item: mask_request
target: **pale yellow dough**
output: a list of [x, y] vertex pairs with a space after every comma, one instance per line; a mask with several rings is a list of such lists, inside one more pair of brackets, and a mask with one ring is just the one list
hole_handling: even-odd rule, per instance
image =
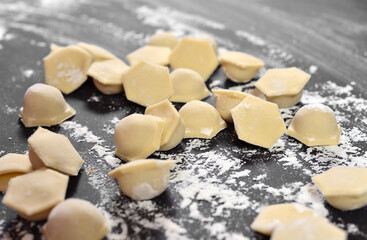
[[29, 152], [29, 158], [32, 164], [33, 168], [38, 169], [44, 167], [50, 168], [71, 176], [76, 176], [83, 163], [82, 159], [71, 143], [66, 136], [60, 134], [54, 133], [46, 129], [40, 127], [28, 138]]
[[129, 54], [127, 57], [128, 60], [130, 65], [133, 66], [137, 64], [142, 61], [144, 61], [159, 65], [165, 66], [169, 65], [169, 57], [171, 53], [171, 49], [169, 47], [149, 46], [145, 46]]
[[33, 171], [33, 168], [28, 157], [28, 155], [22, 154], [18, 154], [10, 153], [5, 155], [0, 158], [0, 191], [5, 193], [9, 182], [11, 178], [28, 173]]
[[146, 200], [151, 199], [159, 195], [164, 192], [168, 185], [170, 176], [170, 170], [174, 165], [175, 161], [169, 160], [143, 159], [139, 160], [125, 164], [114, 170], [109, 173], [110, 176], [117, 179], [121, 189], [123, 193], [129, 197], [134, 200]]
[[289, 126], [286, 134], [296, 139], [308, 146], [329, 145], [335, 145], [339, 143], [340, 136], [341, 132], [341, 127], [337, 123], [335, 115], [333, 111], [329, 107], [322, 104], [312, 104], [301, 107], [296, 113]]
[[45, 220], [53, 207], [64, 200], [68, 183], [69, 177], [56, 171], [49, 169], [43, 168], [33, 172], [12, 178], [9, 182], [8, 188], [3, 200], [3, 204], [15, 210], [23, 218], [33, 221]]
[[264, 94], [258, 89], [256, 88], [252, 88], [254, 89], [249, 90], [247, 93], [260, 98], [264, 100], [266, 100], [266, 98]]
[[242, 100], [248, 96], [248, 94], [246, 93], [237, 91], [220, 89], [221, 90], [212, 90], [212, 91], [216, 98], [216, 108], [220, 114], [223, 119], [228, 123], [233, 123], [233, 121], [230, 110], [232, 109], [239, 104]]
[[159, 117], [165, 120], [165, 125], [161, 140], [160, 146], [159, 150], [164, 151], [170, 150], [178, 145], [182, 140], [184, 136], [185, 132], [185, 125], [183, 120], [171, 102], [166, 99], [159, 103], [153, 105], [145, 109], [145, 114], [148, 115]]
[[177, 47], [173, 50], [169, 58], [170, 65], [173, 70], [180, 68], [187, 68], [195, 71], [200, 74], [204, 81], [207, 81], [218, 65], [217, 57], [209, 40], [203, 40], [192, 38], [183, 38], [179, 43]]
[[89, 44], [83, 42], [79, 42], [77, 46], [85, 50], [93, 57], [93, 61], [101, 61], [113, 59], [117, 59], [117, 57], [113, 54], [106, 50], [100, 47], [95, 45]]
[[142, 61], [123, 73], [123, 83], [127, 99], [143, 106], [149, 106], [157, 103], [172, 96], [174, 92], [171, 82], [169, 78], [169, 72], [168, 68], [154, 64]]
[[171, 33], [167, 32], [160, 32], [162, 33], [158, 33], [152, 36], [148, 42], [148, 45], [155, 46], [164, 47], [168, 47], [172, 50], [175, 48], [179, 41], [177, 37]]
[[183, 119], [186, 127], [185, 134], [184, 138], [201, 138], [208, 139], [212, 138], [219, 132], [227, 127], [226, 123], [221, 117], [218, 111], [214, 107], [207, 103], [201, 101], [195, 100], [185, 104], [180, 110], [179, 113]]
[[314, 176], [312, 180], [320, 190], [330, 205], [341, 210], [352, 210], [357, 209], [363, 207], [367, 205], [367, 168], [355, 167], [334, 167], [321, 174]]
[[247, 82], [254, 78], [259, 70], [264, 66], [264, 62], [261, 60], [251, 55], [245, 53], [232, 51], [226, 52], [220, 52], [220, 63], [225, 74], [229, 79], [235, 82], [244, 83], [242, 82]]
[[194, 34], [192, 37], [196, 39], [202, 40], [206, 40], [209, 41], [214, 51], [216, 56], [218, 56], [218, 52], [217, 43], [215, 41], [210, 35], [204, 34], [198, 33], [200, 34]]
[[129, 67], [122, 61], [118, 59], [111, 59], [113, 60], [98, 61], [92, 63], [88, 70], [87, 75], [93, 78], [93, 82], [96, 88], [103, 93], [108, 95], [115, 94], [123, 92], [123, 82], [122, 75]]
[[116, 126], [114, 134], [114, 142], [116, 146], [115, 154], [120, 157], [127, 161], [129, 161], [146, 158], [160, 148], [162, 135], [164, 130], [165, 124], [165, 120], [159, 117], [147, 115], [137, 114], [132, 114], [120, 120]]
[[108, 233], [110, 229], [105, 218], [99, 209], [89, 202], [84, 200], [74, 198], [70, 198], [56, 205], [50, 213], [47, 221], [42, 229], [42, 233], [46, 240], [96, 240], [100, 240]]
[[200, 100], [210, 96], [210, 92], [207, 88], [204, 81], [200, 75], [196, 72], [190, 69], [180, 68], [173, 71], [170, 75], [170, 79], [173, 85], [174, 93], [169, 99], [173, 102], [181, 102], [185, 103], [194, 100]]

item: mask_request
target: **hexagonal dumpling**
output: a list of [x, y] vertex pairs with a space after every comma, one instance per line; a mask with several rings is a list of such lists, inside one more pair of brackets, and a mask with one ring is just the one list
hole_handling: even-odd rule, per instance
[[300, 219], [296, 221], [285, 224], [275, 229], [275, 230], [271, 237], [271, 240], [323, 240], [327, 239], [332, 240], [347, 240], [347, 233], [343, 230], [332, 224], [325, 219], [320, 217], [313, 217], [309, 218]]
[[144, 159], [139, 160], [125, 164], [114, 170], [109, 173], [110, 176], [117, 179], [121, 189], [124, 194], [135, 200], [146, 200], [151, 199], [159, 195], [164, 192], [168, 185], [170, 176], [170, 170], [176, 161], [168, 160]]
[[56, 125], [61, 123], [67, 119], [75, 115], [76, 111], [68, 104], [66, 102], [61, 92], [57, 88], [45, 84], [37, 83], [28, 88], [24, 96], [24, 101], [23, 106], [20, 110], [21, 119], [23, 123], [26, 127], [43, 126], [49, 126]]
[[165, 120], [155, 116], [146, 115], [138, 114], [132, 114], [120, 120], [116, 126], [114, 134], [114, 142], [117, 148], [115, 154], [120, 157], [127, 161], [130, 161], [145, 158], [153, 153], [160, 148], [162, 135], [164, 130], [165, 124]]
[[133, 66], [137, 64], [142, 61], [144, 61], [159, 65], [165, 66], [169, 64], [169, 57], [171, 53], [171, 49], [167, 47], [151, 46], [145, 46], [133, 52], [128, 55], [127, 58], [131, 66]]
[[169, 78], [169, 72], [167, 67], [164, 67], [154, 64], [142, 61], [123, 73], [123, 83], [127, 99], [143, 106], [148, 106], [159, 102], [170, 97], [174, 92], [171, 82]]
[[28, 173], [33, 171], [33, 168], [28, 157], [28, 155], [20, 154], [16, 154], [10, 153], [3, 156], [0, 159], [0, 190], [1, 192], [5, 192], [7, 188], [9, 182], [11, 178]]
[[337, 123], [335, 115], [333, 111], [329, 107], [322, 104], [311, 104], [302, 107], [297, 111], [290, 124], [287, 131], [287, 135], [297, 139], [308, 146], [329, 145], [335, 145], [339, 143], [340, 136], [341, 132], [341, 127]]
[[22, 217], [28, 220], [35, 221], [46, 219], [49, 213], [54, 206], [64, 200], [68, 183], [69, 177], [56, 171], [49, 169], [43, 168], [33, 172], [12, 178], [9, 182], [8, 188], [3, 200], [3, 204], [15, 210]]
[[170, 75], [170, 79], [173, 85], [174, 93], [169, 99], [173, 102], [183, 102], [185, 103], [194, 100], [200, 100], [210, 96], [210, 92], [207, 88], [204, 81], [200, 75], [196, 72], [190, 69], [180, 68], [173, 71]]
[[205, 40], [209, 41], [213, 49], [215, 54], [216, 54], [217, 57], [218, 55], [218, 49], [217, 44], [214, 39], [210, 35], [201, 33], [196, 34], [192, 35], [192, 38], [203, 40]]
[[195, 71], [200, 74], [204, 81], [207, 81], [210, 76], [218, 66], [218, 61], [214, 50], [211, 44], [208, 40], [203, 40], [192, 38], [183, 38], [179, 43], [177, 47], [173, 50], [169, 58], [170, 65], [173, 70], [180, 68], [187, 68]]
[[122, 75], [129, 67], [122, 61], [118, 59], [111, 59], [113, 60], [98, 61], [92, 63], [88, 70], [87, 75], [93, 78], [93, 82], [96, 88], [103, 93], [108, 95], [115, 94], [123, 92], [123, 80]]
[[299, 219], [312, 217], [318, 215], [314, 211], [304, 206], [297, 203], [288, 203], [286, 204], [276, 204], [265, 207], [259, 214], [251, 225], [251, 228], [256, 231], [265, 235], [271, 235], [274, 230], [278, 227], [285, 224], [295, 221]]
[[231, 51], [227, 52], [220, 52], [220, 63], [225, 74], [229, 79], [235, 82], [247, 82], [254, 78], [259, 70], [264, 66], [264, 62], [261, 60], [251, 55], [240, 52]]
[[174, 35], [172, 33], [166, 32], [161, 32], [152, 36], [148, 42], [148, 45], [155, 46], [164, 47], [168, 47], [172, 50], [175, 48], [178, 43], [178, 38]]
[[76, 176], [83, 163], [82, 159], [78, 153], [72, 145], [68, 138], [63, 135], [54, 133], [46, 129], [40, 127], [28, 138], [29, 150], [29, 158], [31, 162], [33, 167], [36, 169], [44, 167], [51, 168], [58, 171], [72, 176]]
[[266, 101], [252, 95], [248, 95], [241, 103], [231, 110], [231, 114], [234, 122], [235, 129], [239, 139], [252, 144], [266, 148], [270, 148], [275, 143], [278, 138], [282, 136], [286, 129], [285, 125], [282, 118], [277, 105]]
[[182, 140], [184, 136], [185, 132], [185, 126], [184, 121], [170, 101], [166, 99], [159, 103], [153, 105], [145, 109], [145, 114], [159, 117], [165, 120], [165, 125], [161, 140], [160, 146], [159, 150], [164, 151], [169, 150], [177, 146]]
[[99, 209], [89, 202], [84, 200], [74, 198], [70, 198], [56, 205], [50, 213], [47, 221], [41, 230], [46, 240], [62, 240], [66, 239], [71, 240], [100, 240], [110, 231], [107, 221]]
[[271, 69], [267, 70], [265, 74], [256, 82], [255, 86], [266, 96], [267, 100], [276, 103], [280, 108], [284, 108], [293, 106], [298, 103], [301, 98], [303, 93], [303, 89], [305, 85], [310, 79], [310, 75], [303, 71], [297, 68], [293, 67], [291, 68], [287, 68]]
[[84, 49], [92, 55], [93, 59], [93, 61], [102, 61], [112, 59], [116, 59], [117, 57], [113, 54], [106, 50], [100, 47], [95, 45], [89, 44], [83, 42], [79, 42], [78, 45], [80, 47], [83, 49]]
[[205, 102], [195, 100], [185, 104], [180, 110], [179, 113], [183, 119], [186, 127], [185, 134], [184, 138], [201, 138], [208, 139], [212, 138], [219, 132], [227, 127], [226, 123], [221, 117], [217, 110], [209, 104]]
[[320, 190], [330, 205], [341, 210], [352, 210], [357, 209], [363, 207], [367, 205], [367, 168], [353, 167], [334, 167], [321, 174], [314, 176], [312, 180]]
[[79, 47], [75, 46], [67, 46], [54, 51], [44, 58], [45, 82], [50, 85], [54, 86], [64, 93], [68, 94], [72, 92], [81, 86], [87, 79], [87, 71], [92, 62], [92, 56], [85, 50]]
[[229, 123], [233, 123], [233, 120], [230, 111], [232, 109], [240, 103], [244, 98], [248, 96], [248, 94], [246, 93], [237, 91], [220, 89], [221, 90], [212, 90], [212, 91], [216, 98], [216, 108], [224, 120]]

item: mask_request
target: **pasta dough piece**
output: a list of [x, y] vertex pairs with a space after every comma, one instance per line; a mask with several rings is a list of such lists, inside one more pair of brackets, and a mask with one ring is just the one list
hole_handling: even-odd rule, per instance
[[116, 126], [114, 134], [114, 141], [117, 148], [115, 154], [120, 157], [127, 161], [130, 161], [145, 158], [153, 153], [160, 148], [161, 140], [165, 125], [165, 120], [158, 117], [148, 115], [136, 114], [132, 114], [120, 120]]
[[118, 59], [111, 59], [113, 60], [98, 61], [92, 63], [88, 70], [87, 75], [93, 78], [93, 82], [96, 88], [103, 93], [108, 95], [115, 94], [123, 92], [123, 82], [122, 75], [129, 67], [122, 61]]
[[277, 140], [277, 139], [283, 135], [286, 130], [286, 128], [277, 105], [266, 101], [252, 95], [248, 95], [241, 103], [231, 110], [231, 114], [234, 122], [235, 130], [239, 139], [252, 144], [266, 148], [270, 148]]
[[61, 49], [62, 47], [53, 43], [51, 43], [50, 48], [51, 52], [54, 51]]
[[28, 157], [28, 155], [20, 154], [16, 154], [10, 153], [3, 156], [0, 159], [0, 191], [5, 193], [9, 182], [11, 178], [28, 173], [33, 171], [33, 170], [32, 166]]
[[168, 160], [147, 159], [143, 159], [139, 160], [125, 164], [114, 170], [109, 173], [109, 177], [110, 176], [117, 179], [121, 189], [123, 193], [129, 197], [134, 200], [146, 200], [151, 199], [159, 195], [164, 192], [168, 185], [170, 176], [170, 170], [176, 161]]
[[87, 79], [86, 73], [88, 69], [92, 62], [92, 56], [85, 50], [76, 46], [68, 46], [52, 52], [42, 60], [44, 61], [45, 81], [46, 83], [53, 86], [57, 88], [64, 93], [68, 94], [74, 91], [82, 85]]
[[250, 90], [249, 89], [248, 94], [250, 94], [254, 96], [258, 97], [264, 100], [266, 100], [266, 98], [264, 94], [259, 90], [256, 88], [254, 88]]
[[210, 76], [218, 66], [218, 61], [214, 50], [209, 40], [203, 40], [192, 38], [183, 38], [179, 43], [177, 47], [173, 50], [169, 58], [170, 65], [173, 70], [180, 68], [187, 68], [195, 71], [200, 74], [204, 81], [207, 81]]
[[157, 103], [172, 96], [174, 92], [171, 81], [170, 82], [168, 68], [154, 64], [142, 61], [123, 73], [123, 83], [127, 99], [143, 106], [149, 106]]
[[185, 126], [183, 120], [171, 102], [166, 99], [159, 103], [153, 105], [145, 109], [145, 114], [148, 115], [159, 117], [165, 120], [165, 124], [164, 129], [162, 136], [159, 150], [164, 151], [169, 150], [177, 146], [182, 140], [184, 136], [185, 132]]
[[305, 72], [300, 69], [293, 67], [287, 68], [271, 69], [267, 70], [265, 74], [255, 83], [256, 88], [263, 92], [269, 102], [270, 101], [276, 103], [281, 108], [285, 108], [293, 106], [298, 103], [302, 96], [304, 87], [309, 80], [311, 76]]
[[69, 177], [65, 175], [50, 169], [43, 168], [33, 172], [12, 178], [9, 182], [8, 188], [3, 200], [3, 204], [15, 210], [22, 218], [33, 221], [45, 220], [53, 207], [64, 200], [68, 183]]
[[127, 56], [127, 58], [131, 66], [133, 66], [137, 64], [142, 61], [144, 61], [159, 65], [166, 66], [169, 64], [169, 56], [171, 53], [171, 49], [167, 47], [149, 46], [145, 46], [131, 53]]
[[230, 111], [232, 109], [240, 103], [244, 98], [248, 96], [248, 94], [242, 92], [230, 90], [224, 90], [220, 89], [222, 90], [212, 90], [212, 91], [216, 98], [216, 108], [220, 114], [223, 119], [228, 123], [233, 123], [233, 120]]
[[71, 176], [76, 176], [81, 167], [83, 163], [82, 159], [78, 153], [72, 145], [68, 138], [63, 135], [55, 133], [41, 127], [40, 127], [28, 138], [29, 150], [29, 158], [34, 168], [37, 169], [44, 167], [50, 168]]
[[186, 127], [185, 134], [184, 138], [201, 138], [208, 139], [212, 138], [219, 132], [227, 127], [226, 123], [221, 117], [217, 110], [209, 104], [205, 102], [195, 100], [185, 104], [180, 110], [179, 113], [183, 119]]
[[68, 104], [66, 102], [61, 92], [57, 88], [45, 84], [37, 83], [28, 88], [24, 96], [24, 101], [23, 106], [20, 110], [21, 119], [23, 123], [26, 127], [43, 126], [50, 126], [59, 124], [63, 122], [67, 119], [75, 115], [76, 111]]
[[99, 209], [89, 202], [84, 200], [74, 198], [69, 198], [55, 206], [50, 213], [47, 221], [42, 229], [42, 233], [46, 240], [96, 240], [102, 239], [110, 230], [107, 221]]
[[214, 39], [210, 36], [206, 34], [204, 34], [198, 33], [200, 34], [196, 34], [192, 36], [193, 38], [201, 40], [205, 40], [209, 41], [213, 49], [216, 56], [218, 56], [218, 50], [217, 45]]
[[261, 60], [251, 55], [245, 53], [232, 51], [226, 52], [220, 52], [220, 63], [225, 74], [230, 80], [241, 83], [243, 82], [247, 82], [254, 78], [259, 70], [264, 66], [264, 62]]
[[352, 210], [357, 209], [363, 207], [367, 205], [367, 168], [355, 167], [334, 167], [321, 174], [314, 176], [312, 180], [320, 190], [330, 205], [341, 210]]
[[207, 88], [204, 81], [200, 75], [196, 72], [190, 69], [179, 68], [170, 73], [170, 79], [172, 83], [174, 91], [174, 94], [170, 97], [170, 101], [175, 102], [183, 102], [185, 103], [194, 100], [200, 100], [210, 96], [210, 92]]
[[320, 217], [314, 217], [310, 218], [300, 219], [296, 221], [285, 224], [275, 229], [275, 230], [271, 237], [271, 240], [327, 240], [325, 239], [332, 240], [347, 240], [347, 233], [343, 230], [332, 224], [325, 219]]
[[322, 104], [312, 104], [301, 107], [296, 113], [289, 126], [286, 134], [296, 139], [308, 146], [329, 145], [335, 145], [339, 143], [340, 136], [341, 132], [341, 127], [337, 123], [335, 115], [333, 111], [328, 107]]
[[276, 204], [265, 207], [259, 214], [251, 225], [251, 228], [256, 231], [265, 235], [270, 236], [276, 228], [280, 227], [279, 226], [293, 222], [299, 219], [312, 217], [318, 215], [314, 211], [304, 206], [297, 203], [287, 203], [285, 204]]
[[100, 47], [95, 45], [89, 44], [83, 42], [79, 42], [77, 46], [85, 50], [90, 53], [93, 58], [93, 61], [101, 61], [113, 59], [117, 59], [117, 57], [113, 54], [106, 50]]
[[148, 45], [155, 46], [164, 47], [168, 47], [172, 50], [175, 48], [178, 43], [178, 38], [174, 35], [171, 33], [166, 32], [162, 32], [156, 34], [151, 37], [148, 43]]

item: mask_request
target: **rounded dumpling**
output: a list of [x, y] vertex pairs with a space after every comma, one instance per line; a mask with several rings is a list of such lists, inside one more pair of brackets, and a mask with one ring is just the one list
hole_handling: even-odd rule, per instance
[[204, 81], [200, 75], [196, 72], [190, 69], [180, 68], [175, 70], [170, 74], [170, 78], [172, 85], [174, 89], [174, 93], [169, 99], [173, 102], [183, 102], [185, 103], [194, 100], [200, 100], [209, 96], [210, 96], [210, 92], [207, 88]]
[[327, 145], [335, 145], [339, 143], [340, 136], [341, 132], [341, 127], [337, 123], [335, 115], [332, 109], [325, 105], [321, 104], [312, 104], [301, 107], [296, 113], [289, 126], [287, 131], [287, 135], [295, 138], [308, 146]]
[[76, 112], [71, 106], [67, 104], [61, 92], [57, 88], [45, 84], [37, 83], [28, 88], [25, 94], [23, 107], [20, 110], [21, 119], [26, 127], [43, 126], [49, 126], [56, 125], [61, 123], [75, 114]]
[[89, 202], [84, 200], [71, 198], [62, 202], [53, 208], [49, 215], [46, 224], [42, 227], [42, 232], [46, 240], [81, 240], [79, 239], [88, 240], [101, 240], [110, 230], [107, 224], [107, 221], [99, 209]]
[[170, 49], [174, 49], [178, 43], [178, 38], [174, 35], [172, 33], [166, 32], [161, 32], [152, 36], [148, 42], [148, 45], [155, 46], [165, 47], [169, 47]]
[[221, 117], [218, 111], [214, 107], [209, 104], [205, 102], [195, 100], [185, 104], [180, 110], [179, 113], [183, 119], [186, 127], [185, 132], [185, 138], [202, 138], [209, 139], [215, 136], [219, 132], [227, 127], [226, 123]]

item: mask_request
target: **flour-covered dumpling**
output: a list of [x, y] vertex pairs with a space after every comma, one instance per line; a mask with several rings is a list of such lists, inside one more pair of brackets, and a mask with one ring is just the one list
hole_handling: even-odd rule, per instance
[[337, 145], [339, 142], [341, 132], [341, 128], [338, 124], [334, 113], [332, 109], [325, 105], [321, 104], [312, 104], [304, 106], [297, 111], [289, 126], [286, 134], [296, 139], [308, 146], [329, 145]]
[[224, 120], [229, 123], [233, 123], [233, 121], [230, 110], [232, 109], [240, 103], [244, 98], [248, 96], [248, 94], [246, 93], [237, 91], [220, 89], [221, 90], [212, 90], [212, 91], [216, 98], [216, 108]]
[[52, 86], [44, 84], [38, 83], [28, 88], [24, 96], [24, 101], [23, 106], [20, 110], [21, 119], [23, 123], [26, 127], [45, 126], [49, 126], [56, 125], [61, 123], [67, 119], [75, 115], [76, 111], [68, 104], [66, 102], [61, 92], [56, 88]]
[[89, 202], [81, 199], [70, 198], [55, 206], [50, 213], [46, 223], [42, 229], [42, 233], [46, 240], [101, 240], [110, 230], [106, 219], [98, 208]]
[[209, 104], [205, 102], [195, 100], [187, 103], [180, 109], [179, 113], [183, 119], [186, 127], [185, 132], [185, 138], [201, 138], [208, 139], [212, 138], [219, 132], [227, 127], [226, 123], [221, 117], [218, 111], [214, 107]]
[[153, 46], [149, 46], [149, 45], [138, 49], [127, 56], [130, 66], [133, 66], [137, 64], [142, 61], [145, 61], [154, 64], [165, 66], [169, 65], [169, 57], [171, 53], [171, 49], [169, 47]]
[[168, 185], [170, 176], [170, 170], [174, 165], [175, 161], [169, 160], [146, 159], [142, 159], [136, 161], [125, 164], [114, 170], [109, 173], [110, 176], [117, 179], [121, 189], [123, 193], [129, 197], [134, 200], [146, 200], [151, 199], [159, 195], [164, 192]]
[[77, 46], [87, 51], [93, 57], [93, 61], [102, 61], [107, 60], [114, 59], [118, 58], [115, 55], [108, 51], [100, 47], [95, 45], [82, 42], [79, 42]]
[[154, 46], [165, 47], [169, 47], [171, 50], [175, 48], [178, 43], [178, 39], [174, 34], [167, 32], [161, 32], [154, 35], [149, 39], [148, 44], [149, 45]]

